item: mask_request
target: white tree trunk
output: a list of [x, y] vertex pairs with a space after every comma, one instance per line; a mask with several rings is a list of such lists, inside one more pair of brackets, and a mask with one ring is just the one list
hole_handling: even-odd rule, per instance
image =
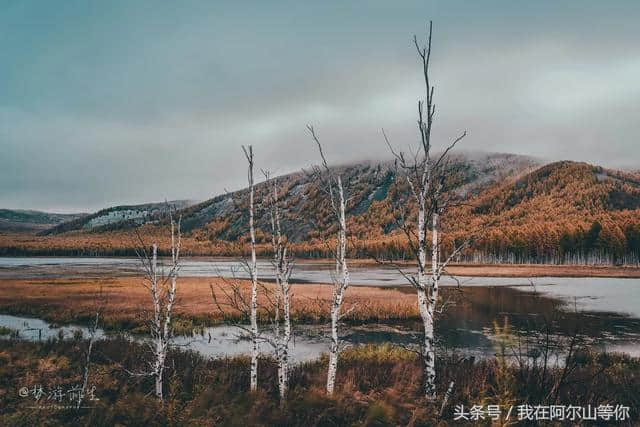
[[339, 349], [338, 326], [338, 314], [339, 308], [334, 308], [335, 304], [331, 311], [331, 344], [329, 356], [329, 361], [327, 379], [327, 395], [333, 395], [335, 386], [335, 380], [337, 369]]
[[287, 282], [286, 289], [287, 289], [284, 295], [284, 304], [285, 326], [284, 337], [285, 345], [283, 349], [283, 354], [282, 356], [284, 369], [285, 383], [286, 387], [288, 387], [288, 378], [289, 350], [289, 345], [291, 338], [291, 329], [290, 306], [289, 286]]
[[346, 258], [346, 227], [345, 202], [343, 188], [340, 176], [337, 176], [338, 205], [338, 213], [339, 229], [337, 238], [336, 269], [336, 276], [334, 286], [331, 310], [331, 342], [327, 380], [327, 395], [333, 395], [335, 386], [335, 379], [337, 370], [340, 347], [338, 331], [339, 322], [341, 317], [340, 313], [344, 297], [345, 292], [349, 284], [349, 276]]
[[439, 243], [438, 226], [439, 216], [437, 212], [432, 216], [432, 247], [431, 286], [429, 298], [427, 305], [427, 317], [423, 317], [424, 323], [424, 334], [425, 332], [423, 355], [424, 372], [425, 392], [425, 396], [432, 399], [436, 397], [435, 349], [434, 348], [434, 318], [438, 296], [439, 274]]
[[[424, 333], [421, 351], [422, 357], [424, 390], [426, 396], [431, 398], [435, 396], [435, 376], [434, 337], [434, 318], [435, 304], [430, 304], [433, 297], [433, 286], [429, 286], [426, 263], [426, 237], [427, 233], [425, 216], [426, 216], [425, 196], [419, 192], [418, 197], [419, 206], [418, 209], [418, 279], [417, 294], [419, 311], [423, 322], [423, 329]], [[434, 284], [433, 279], [433, 275], [437, 268], [437, 249], [438, 245], [437, 236], [437, 231], [433, 233], [432, 248], [432, 285]]]
[[[171, 330], [172, 312], [175, 300], [176, 292], [178, 269], [178, 262], [180, 247], [180, 230], [178, 230], [178, 241], [176, 244], [175, 229], [175, 225], [172, 216], [171, 221], [171, 246], [172, 264], [170, 272], [170, 285], [166, 295], [166, 306], [162, 308], [162, 304], [158, 305], [161, 314], [156, 317], [161, 320], [163, 316], [164, 322], [159, 321], [157, 326], [159, 330], [157, 345], [157, 366], [155, 386], [156, 391], [156, 395], [161, 401], [163, 398], [163, 374], [169, 342], [171, 335]], [[154, 244], [154, 260], [156, 256], [156, 248]], [[164, 310], [164, 317], [162, 314], [162, 310]], [[180, 228], [180, 222], [177, 227]]]
[[253, 156], [252, 147], [248, 146], [248, 154], [246, 150], [245, 151], [249, 165], [248, 171], [249, 191], [249, 218], [251, 259], [249, 265], [252, 286], [251, 291], [251, 299], [250, 314], [251, 330], [252, 348], [250, 370], [250, 391], [256, 391], [258, 382], [258, 356], [259, 352], [258, 343], [257, 306], [257, 291], [258, 281], [257, 277], [256, 244], [256, 239], [254, 223], [254, 193]]
[[284, 332], [281, 339], [278, 335], [279, 340], [276, 345], [277, 345], [278, 374], [279, 378], [279, 392], [281, 405], [284, 405], [288, 391], [289, 377], [289, 346], [291, 335], [291, 329], [289, 309], [289, 297], [288, 284], [286, 284], [282, 287], [284, 322]]
[[[274, 343], [276, 358], [278, 362], [278, 383], [281, 406], [286, 403], [286, 396], [288, 391], [289, 375], [289, 346], [291, 338], [290, 293], [289, 280], [292, 266], [291, 261], [288, 257], [286, 244], [283, 239], [280, 220], [280, 213], [278, 195], [278, 185], [274, 179], [272, 194], [270, 198], [270, 206], [272, 237], [272, 246], [274, 253], [274, 259], [275, 275], [278, 294], [276, 298], [275, 317], [275, 341]], [[280, 326], [280, 300], [283, 304], [282, 308], [284, 321], [283, 333], [281, 335]], [[265, 173], [267, 180], [269, 179], [268, 173]]]
[[88, 381], [90, 372], [90, 366], [92, 350], [95, 339], [96, 330], [98, 326], [100, 315], [100, 309], [98, 308], [95, 319], [93, 327], [90, 326], [89, 344], [88, 346], [85, 367], [82, 386], [78, 398], [77, 409], [80, 409], [88, 385]]
[[[418, 102], [418, 126], [421, 142], [413, 158], [395, 152], [383, 130], [384, 137], [397, 162], [404, 172], [412, 196], [416, 202], [418, 210], [417, 231], [417, 245], [412, 236], [416, 233], [403, 220], [402, 226], [408, 237], [412, 251], [416, 250], [418, 265], [418, 278], [412, 277], [409, 281], [416, 287], [419, 311], [423, 322], [424, 338], [420, 344], [423, 364], [424, 389], [426, 398], [436, 398], [436, 388], [434, 333], [434, 319], [438, 299], [439, 279], [447, 264], [466, 246], [464, 244], [454, 249], [450, 257], [442, 263], [440, 259], [440, 238], [439, 234], [440, 216], [450, 206], [448, 200], [441, 197], [447, 182], [447, 175], [452, 171], [447, 171], [448, 165], [447, 153], [461, 140], [466, 136], [466, 131], [454, 140], [434, 162], [430, 157], [431, 143], [431, 133], [435, 108], [433, 101], [434, 87], [430, 84], [429, 73], [429, 63], [431, 54], [432, 24], [430, 21], [426, 46], [420, 46], [414, 35], [414, 43], [421, 61], [426, 90], [426, 100]], [[426, 263], [427, 237], [427, 223], [431, 219], [432, 245], [430, 279]]]
[[161, 317], [161, 309], [160, 292], [158, 280], [157, 261], [157, 244], [153, 244], [152, 249], [152, 255], [150, 277], [150, 288], [154, 312], [152, 327], [152, 334], [154, 337], [154, 356], [153, 373], [155, 380], [155, 395], [159, 400], [163, 401], [162, 386], [164, 363], [164, 359]]
[[157, 244], [152, 244], [152, 258], [145, 258], [149, 262], [144, 264], [146, 269], [146, 274], [149, 285], [148, 289], [150, 293], [153, 307], [153, 316], [151, 320], [151, 346], [153, 357], [151, 364], [151, 371], [146, 374], [154, 376], [155, 386], [155, 395], [158, 400], [163, 401], [163, 375], [169, 343], [172, 333], [171, 326], [173, 309], [175, 301], [181, 240], [180, 219], [177, 225], [177, 240], [176, 236], [176, 225], [171, 215], [171, 247], [172, 263], [168, 278], [169, 286], [165, 285], [166, 281], [159, 277], [158, 266]]
[[[162, 353], [158, 353], [156, 361], [155, 388], [155, 394], [157, 398], [161, 401], [163, 400], [163, 377], [164, 361], [164, 357], [162, 357]], [[160, 349], [156, 351], [161, 351]]]
[[313, 127], [309, 125], [307, 127], [313, 139], [316, 143], [322, 160], [322, 167], [314, 168], [314, 174], [317, 180], [322, 186], [322, 190], [328, 194], [332, 209], [338, 224], [335, 259], [336, 263], [336, 274], [333, 281], [332, 304], [330, 309], [331, 321], [331, 343], [329, 357], [329, 363], [327, 375], [327, 394], [331, 396], [334, 392], [340, 347], [338, 328], [342, 316], [341, 308], [346, 290], [349, 285], [349, 275], [346, 257], [347, 242], [346, 209], [346, 204], [341, 176], [330, 170], [323, 152], [322, 147]]
[[284, 305], [284, 343], [281, 354], [281, 360], [283, 380], [281, 390], [281, 398], [285, 398], [288, 391], [289, 381], [289, 346], [291, 339], [291, 328], [290, 305], [290, 292], [288, 280], [288, 275], [290, 274], [290, 270], [286, 273], [286, 282], [282, 284]]
[[451, 381], [443, 398], [439, 415], [442, 418], [443, 415], [448, 402], [452, 394], [454, 385], [454, 381]]
[[280, 383], [279, 387], [281, 402], [285, 401], [288, 390], [289, 376], [289, 345], [291, 338], [290, 300], [288, 279], [286, 276], [288, 272], [280, 272], [284, 274], [281, 278], [280, 288], [283, 299], [284, 327], [284, 333], [279, 354]]

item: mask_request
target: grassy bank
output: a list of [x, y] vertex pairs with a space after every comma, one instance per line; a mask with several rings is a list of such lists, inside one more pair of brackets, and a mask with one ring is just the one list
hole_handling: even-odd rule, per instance
[[[106, 306], [100, 325], [110, 331], [146, 332], [146, 322], [139, 314], [151, 308], [148, 292], [142, 285], [142, 278], [133, 277], [122, 278], [72, 279], [0, 280], [0, 313], [41, 318], [55, 324], [89, 324], [95, 316], [96, 294], [101, 288], [106, 300]], [[196, 331], [203, 326], [212, 326], [228, 320], [242, 320], [240, 313], [225, 305], [227, 295], [221, 290], [226, 284], [217, 278], [180, 278], [174, 330], [180, 334]], [[354, 287], [350, 290], [346, 304], [355, 306], [345, 321], [360, 323], [413, 320], [420, 318], [411, 289], [364, 287]], [[295, 324], [318, 324], [328, 322], [331, 287], [324, 285], [294, 285], [292, 287], [292, 318]], [[248, 295], [251, 290], [248, 281], [238, 281], [241, 290]], [[222, 311], [215, 305], [211, 292], [211, 285], [222, 307]], [[274, 284], [265, 284], [266, 288], [273, 288]], [[261, 311], [260, 315], [266, 318], [266, 311]]]
[[40, 385], [46, 390], [58, 387], [67, 389], [80, 382], [84, 361], [85, 341], [79, 339], [34, 343], [0, 340], [0, 399], [3, 403], [0, 415], [0, 425], [239, 425], [319, 426], [332, 425], [453, 425], [453, 408], [460, 403], [468, 408], [472, 405], [564, 404], [582, 405], [623, 404], [631, 408], [632, 423], [637, 422], [640, 402], [640, 361], [626, 356], [578, 352], [572, 356], [569, 370], [530, 364], [504, 364], [497, 360], [474, 361], [453, 355], [439, 357], [437, 367], [438, 390], [440, 398], [451, 380], [456, 384], [443, 417], [439, 418], [440, 402], [428, 402], [421, 397], [421, 367], [415, 353], [388, 346], [368, 346], [346, 350], [341, 357], [337, 381], [337, 395], [330, 399], [323, 394], [327, 360], [322, 359], [296, 366], [292, 372], [290, 398], [282, 410], [278, 402], [276, 370], [272, 360], [260, 360], [259, 392], [248, 394], [248, 360], [244, 358], [207, 359], [190, 352], [172, 350], [168, 364], [165, 405], [161, 407], [150, 394], [153, 384], [149, 377], [133, 377], [125, 372], [139, 370], [147, 347], [119, 339], [97, 342], [89, 385], [95, 386], [95, 396], [101, 400], [86, 402], [89, 409], [57, 409], [49, 407], [34, 409], [34, 396], [20, 397], [18, 390]]
[[[37, 256], [58, 257], [136, 257], [139, 243], [134, 232], [113, 231], [100, 233], [88, 232], [73, 232], [56, 235], [8, 234], [0, 233], [0, 257], [33, 257]], [[611, 260], [591, 260], [587, 257], [577, 259], [572, 262], [562, 263], [552, 257], [544, 257], [528, 256], [508, 261], [488, 256], [477, 258], [485, 261], [476, 263], [467, 263], [452, 267], [453, 274], [464, 275], [464, 271], [475, 276], [527, 277], [548, 275], [568, 277], [640, 277], [640, 266], [637, 262], [637, 257], [628, 252], [629, 264], [624, 266], [616, 264]], [[393, 258], [399, 263], [412, 258], [408, 254], [406, 244], [400, 243], [405, 237], [378, 236], [374, 239], [366, 240], [353, 239], [349, 254], [354, 258], [351, 265], [361, 265], [374, 264], [373, 258]], [[234, 241], [200, 239], [193, 236], [185, 235], [182, 240], [182, 256], [232, 257], [235, 259], [248, 256], [248, 247], [242, 239]], [[331, 256], [323, 239], [314, 241], [292, 243], [290, 249], [295, 258], [305, 262], [323, 261]], [[159, 253], [165, 256], [169, 255], [169, 236], [167, 230], [151, 226], [145, 226], [140, 231], [147, 242], [153, 241], [159, 243]], [[263, 240], [257, 244], [258, 257], [272, 258], [271, 241], [263, 236]], [[399, 252], [397, 250], [387, 251], [392, 247], [401, 248]]]

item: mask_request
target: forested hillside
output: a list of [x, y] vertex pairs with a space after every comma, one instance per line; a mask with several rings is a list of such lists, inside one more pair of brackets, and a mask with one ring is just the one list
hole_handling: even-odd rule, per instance
[[[463, 209], [465, 224], [474, 223], [480, 220], [487, 222], [495, 221], [475, 246], [484, 257], [495, 257], [497, 261], [525, 262], [534, 260], [550, 262], [593, 262], [604, 261], [624, 263], [637, 263], [640, 252], [640, 175], [633, 173], [624, 173], [582, 163], [564, 161], [547, 165], [512, 182], [489, 189], [478, 198], [471, 208]], [[463, 227], [467, 233], [471, 227]]]
[[[530, 159], [488, 156], [481, 161], [459, 158], [453, 163], [462, 185], [455, 190], [463, 202], [445, 217], [446, 241], [474, 236], [474, 245], [464, 258], [476, 262], [616, 263], [637, 264], [640, 253], [640, 177], [634, 173], [625, 173], [587, 164], [567, 161], [548, 164], [536, 169]], [[402, 182], [396, 183], [392, 164], [357, 164], [342, 170], [350, 199], [348, 206], [348, 225], [356, 255], [405, 258], [408, 254], [404, 236], [398, 228], [398, 215], [394, 207], [402, 203], [406, 190]], [[301, 255], [312, 257], [330, 255], [325, 240], [334, 232], [330, 224], [330, 207], [314, 185], [302, 173], [283, 178], [285, 201], [285, 226]], [[220, 197], [185, 210], [185, 227], [197, 241], [234, 241], [246, 234], [245, 201], [241, 194]], [[258, 223], [261, 230], [267, 230], [267, 216], [262, 216]], [[266, 243], [267, 235], [259, 232], [259, 238]], [[258, 198], [265, 196], [259, 190]]]
[[75, 231], [104, 232], [128, 229], [142, 225], [156, 222], [160, 219], [168, 204], [174, 209], [182, 209], [194, 203], [187, 200], [178, 200], [169, 202], [151, 203], [136, 205], [125, 205], [108, 208], [89, 215], [84, 215], [69, 221], [64, 222], [41, 232], [42, 235], [58, 234]]
[[[637, 264], [640, 257], [640, 175], [569, 161], [541, 165], [534, 159], [518, 155], [468, 153], [452, 157], [450, 165], [457, 178], [455, 188], [450, 189], [460, 203], [443, 219], [445, 248], [455, 239], [473, 238], [473, 246], [459, 261], [522, 263], [613, 263]], [[399, 227], [399, 206], [408, 206], [410, 216], [414, 208], [405, 199], [407, 189], [403, 179], [397, 180], [393, 162], [364, 162], [339, 167], [348, 196], [347, 217], [352, 257], [406, 258], [408, 254], [405, 237]], [[5, 253], [32, 253], [38, 246], [44, 254], [51, 250], [64, 254], [124, 254], [132, 252], [132, 229], [142, 226], [146, 235], [160, 236], [160, 204], [108, 209], [55, 227], [45, 232], [51, 236], [28, 241], [14, 241], [12, 250], [6, 238], [0, 243]], [[243, 253], [247, 236], [246, 189], [233, 193], [225, 194], [180, 210], [185, 238], [185, 251], [192, 254], [233, 255]], [[328, 201], [304, 172], [278, 177], [283, 203], [283, 226], [298, 257], [328, 257], [332, 246], [327, 240], [334, 234]], [[257, 216], [257, 237], [263, 254], [268, 254], [268, 214], [259, 204], [266, 196], [266, 187], [263, 183], [256, 186]]]

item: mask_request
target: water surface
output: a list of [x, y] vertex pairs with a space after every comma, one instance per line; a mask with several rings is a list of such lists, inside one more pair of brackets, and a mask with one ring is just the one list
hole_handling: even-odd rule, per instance
[[[496, 348], [495, 322], [501, 325], [507, 320], [516, 339], [535, 342], [550, 336], [561, 346], [564, 338], [578, 336], [600, 349], [621, 351], [640, 356], [640, 279], [540, 277], [534, 279], [494, 277], [459, 277], [455, 280], [444, 276], [442, 296], [449, 304], [435, 323], [439, 348], [483, 355], [492, 354]], [[4, 278], [93, 277], [140, 275], [140, 263], [134, 258], [29, 257], [25, 258], [0, 258], [0, 281]], [[415, 342], [421, 325], [417, 322], [407, 322], [402, 324], [382, 325], [348, 325], [344, 330], [344, 341], [351, 345], [388, 342], [405, 345]], [[249, 352], [249, 342], [238, 338], [238, 330], [227, 327], [207, 328], [204, 336], [178, 338], [177, 342], [207, 355], [236, 354]], [[185, 258], [180, 271], [180, 276], [191, 277], [231, 276], [249, 277], [240, 262], [227, 259], [205, 258]], [[405, 292], [413, 292], [399, 272], [393, 269], [380, 266], [351, 268], [351, 280], [354, 285], [398, 287]], [[304, 361], [315, 357], [328, 349], [326, 326], [297, 327], [293, 357]], [[291, 282], [302, 283], [330, 283], [333, 265], [328, 263], [298, 262]], [[269, 260], [259, 260], [259, 273], [268, 279], [274, 274]], [[49, 329], [45, 321], [27, 319], [31, 326], [50, 331], [50, 335], [58, 334], [57, 329]], [[26, 319], [2, 316], [0, 325], [12, 327]], [[63, 333], [70, 333], [73, 328], [65, 327]], [[462, 293], [456, 286], [460, 282]]]

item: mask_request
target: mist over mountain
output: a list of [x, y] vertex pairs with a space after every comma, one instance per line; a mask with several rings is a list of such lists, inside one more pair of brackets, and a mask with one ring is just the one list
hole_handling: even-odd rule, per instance
[[107, 208], [91, 214], [86, 214], [65, 222], [62, 222], [52, 227], [41, 232], [42, 235], [57, 234], [73, 231], [81, 231], [106, 232], [120, 229], [136, 227], [156, 221], [166, 211], [168, 206], [178, 211], [194, 204], [194, 201], [186, 200], [177, 200], [175, 201], [149, 203], [134, 205], [124, 205]]
[[[563, 262], [572, 260], [583, 262], [606, 259], [610, 262], [636, 262], [640, 257], [640, 174], [572, 161], [547, 162], [532, 157], [505, 153], [460, 152], [450, 156], [450, 167], [457, 177], [455, 188], [451, 189], [462, 202], [443, 218], [444, 242], [474, 236], [474, 246], [465, 259], [483, 262]], [[397, 172], [392, 161], [369, 160], [333, 167], [343, 179], [347, 196], [347, 223], [353, 246], [352, 257], [367, 257], [373, 254], [401, 258], [408, 256], [406, 238], [399, 229], [397, 204], [408, 204], [412, 216], [412, 199], [406, 199], [405, 180], [396, 181]], [[35, 243], [45, 253], [129, 254], [132, 231], [139, 228], [149, 235], [162, 240], [162, 229], [166, 224], [166, 203], [148, 203], [139, 205], [117, 206], [38, 228], [39, 234], [48, 240]], [[248, 230], [247, 188], [198, 202], [184, 200], [168, 202], [181, 218], [186, 252], [194, 254], [237, 255], [243, 252]], [[326, 243], [334, 233], [331, 207], [318, 186], [304, 170], [277, 177], [282, 205], [282, 228], [299, 256], [322, 257], [331, 255]], [[255, 187], [257, 238], [263, 253], [268, 253], [270, 221], [267, 209], [262, 204], [267, 198], [268, 187], [263, 180]], [[4, 250], [8, 253], [31, 253], [32, 247], [22, 244]], [[11, 232], [32, 231], [13, 228]]]
[[83, 213], [77, 214], [64, 214], [50, 213], [32, 210], [22, 210], [0, 209], [0, 232], [34, 233], [48, 229], [62, 223], [75, 220], [87, 215]]
[[[232, 193], [222, 194], [199, 203], [191, 201], [174, 201], [169, 203], [182, 214], [182, 227], [185, 233], [202, 236], [214, 230], [215, 237], [233, 241], [245, 233], [244, 210], [246, 188]], [[325, 212], [315, 212], [317, 207], [327, 207], [314, 185], [303, 170], [276, 178], [282, 190], [284, 224], [292, 241], [306, 240], [313, 234], [312, 225], [319, 226], [324, 223]], [[476, 194], [508, 178], [517, 176], [538, 166], [540, 161], [527, 156], [499, 153], [464, 152], [451, 157], [453, 161], [463, 174], [463, 184], [459, 190]], [[373, 202], [384, 200], [394, 179], [394, 162], [389, 160], [367, 160], [361, 162], [345, 164], [333, 168], [342, 175], [345, 186], [345, 190], [349, 197], [348, 216], [359, 216], [369, 211]], [[111, 207], [58, 225], [42, 232], [43, 235], [65, 233], [74, 231], [98, 233], [125, 229], [158, 222], [159, 216], [165, 208], [164, 202], [138, 205]], [[256, 199], [259, 203], [264, 198], [267, 187], [259, 182], [256, 187]], [[268, 220], [266, 212], [258, 211], [258, 223], [266, 230]], [[220, 228], [221, 222], [227, 225]]]

